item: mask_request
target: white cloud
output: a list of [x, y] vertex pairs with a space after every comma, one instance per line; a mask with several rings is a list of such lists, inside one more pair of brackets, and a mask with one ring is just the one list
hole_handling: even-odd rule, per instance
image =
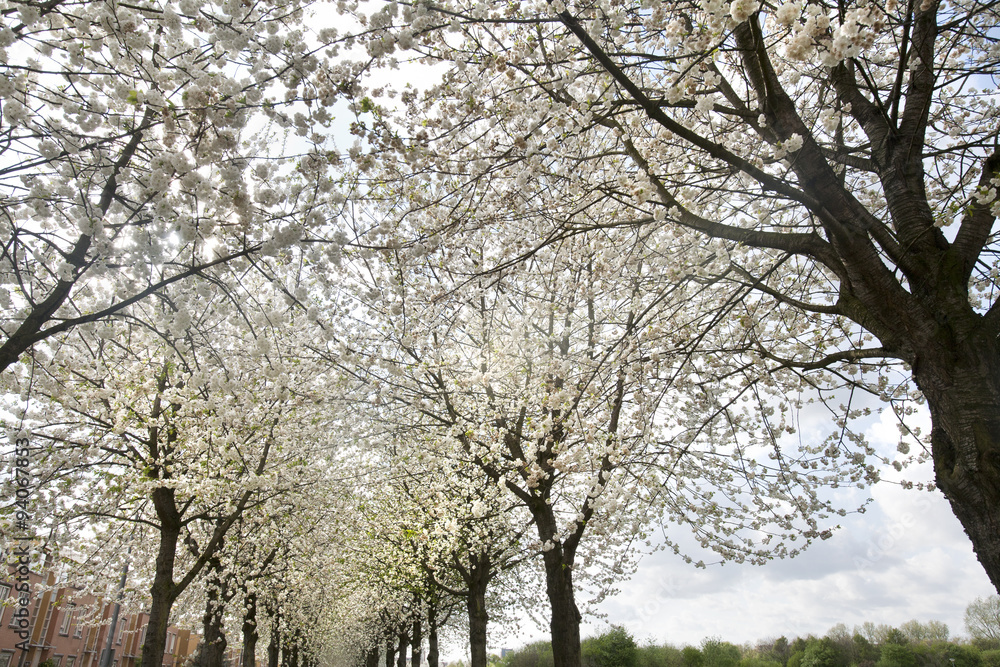
[[[939, 620], [948, 624], [953, 636], [964, 634], [962, 619], [965, 607], [975, 597], [994, 593], [993, 588], [974, 555], [968, 539], [941, 493], [901, 489], [898, 485], [880, 484], [873, 489], [873, 500], [864, 514], [849, 515], [830, 540], [814, 544], [806, 553], [797, 558], [760, 567], [730, 565], [698, 572], [670, 554], [657, 554], [644, 560], [632, 580], [622, 586], [622, 593], [602, 606], [608, 622], [625, 624], [637, 638], [651, 637], [660, 642], [697, 645], [704, 637], [715, 636], [741, 644], [768, 637], [822, 634], [841, 621], [849, 627], [868, 621], [898, 625], [910, 619]], [[912, 480], [930, 471], [922, 469], [907, 473]], [[605, 626], [592, 623], [587, 630], [595, 633]], [[677, 582], [665, 588], [657, 582]]]

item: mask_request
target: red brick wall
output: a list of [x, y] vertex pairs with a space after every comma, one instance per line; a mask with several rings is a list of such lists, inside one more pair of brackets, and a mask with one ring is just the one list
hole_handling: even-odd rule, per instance
[[[41, 592], [42, 584], [54, 585], [54, 577], [49, 573], [44, 577], [32, 571], [29, 577], [31, 596], [29, 626], [31, 634], [27, 653], [17, 648], [21, 640], [16, 629], [8, 626], [17, 605], [14, 573], [9, 571], [6, 577], [0, 578], [0, 593], [10, 587], [10, 592], [0, 610], [0, 667], [37, 667], [47, 659], [58, 663], [58, 667], [98, 667], [107, 638], [113, 606], [92, 596], [81, 596], [78, 590], [67, 587]], [[114, 655], [113, 667], [133, 667], [141, 654], [141, 643], [148, 620], [147, 613], [120, 616], [113, 643]], [[173, 650], [164, 654], [164, 667], [181, 667], [197, 646], [198, 638], [196, 634], [171, 626], [167, 632], [174, 637]]]

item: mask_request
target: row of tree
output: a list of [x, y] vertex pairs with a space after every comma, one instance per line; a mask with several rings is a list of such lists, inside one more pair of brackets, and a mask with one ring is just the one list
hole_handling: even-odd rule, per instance
[[[266, 639], [269, 664], [308, 665], [336, 660], [418, 666], [425, 637], [435, 662], [439, 632], [460, 621], [476, 667], [485, 667], [488, 628], [519, 604], [548, 618], [554, 667], [581, 667], [580, 591], [597, 601], [632, 569], [641, 545], [683, 551], [677, 532], [652, 545], [652, 527], [674, 524], [725, 561], [760, 563], [793, 555], [830, 534], [853, 505], [835, 490], [878, 482], [883, 470], [933, 457], [936, 482], [893, 481], [945, 493], [993, 584], [1000, 589], [1000, 301], [998, 104], [984, 75], [1000, 68], [995, 2], [674, 2], [341, 2], [197, 0], [13, 1], [0, 5], [0, 393], [5, 428], [30, 443], [31, 519], [39, 544], [74, 562], [88, 591], [109, 595], [129, 559], [131, 604], [153, 598], [143, 664], [159, 664], [171, 616], [199, 617], [205, 639], [199, 661], [215, 667], [238, 626], [248, 664]], [[896, 414], [902, 431], [895, 451], [879, 450], [863, 436], [870, 414], [884, 408]], [[20, 536], [13, 485], [4, 486], [1, 532]], [[828, 412], [824, 430], [799, 434], [803, 417]], [[912, 417], [926, 408], [933, 428], [921, 433]], [[24, 466], [5, 448], [3, 473]]]

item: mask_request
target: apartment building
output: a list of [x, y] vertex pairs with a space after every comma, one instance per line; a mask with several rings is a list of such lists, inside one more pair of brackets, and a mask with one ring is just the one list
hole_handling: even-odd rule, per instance
[[[19, 605], [15, 596], [16, 579], [12, 569], [0, 581], [0, 667], [99, 667], [104, 652], [108, 647], [108, 637], [114, 604], [90, 595], [82, 595], [79, 590], [69, 586], [58, 586], [51, 571], [43, 575], [33, 571], [29, 573], [31, 596], [27, 623], [28, 639], [23, 641], [19, 631], [25, 627], [22, 619], [15, 613]], [[148, 613], [120, 615], [110, 647], [112, 651], [111, 667], [137, 667], [148, 624]], [[184, 667], [197, 648], [199, 635], [170, 625], [161, 667]]]

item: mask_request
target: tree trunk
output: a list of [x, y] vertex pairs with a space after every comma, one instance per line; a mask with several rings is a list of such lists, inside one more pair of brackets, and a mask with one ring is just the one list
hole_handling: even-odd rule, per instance
[[466, 598], [469, 628], [469, 640], [471, 652], [470, 659], [470, 667], [487, 667], [487, 629], [489, 617], [486, 605], [486, 594], [489, 581], [488, 572], [488, 562], [484, 568], [482, 560], [473, 556], [468, 572], [469, 576], [466, 582], [468, 589], [468, 594]]
[[407, 657], [408, 637], [402, 631], [398, 636], [399, 644], [397, 660], [397, 667], [407, 667]]
[[256, 645], [259, 638], [256, 620], [256, 610], [257, 594], [251, 592], [246, 595], [245, 599], [246, 607], [242, 629], [243, 645], [242, 649], [243, 667], [256, 667]]
[[560, 545], [542, 554], [546, 576], [546, 588], [551, 607], [550, 635], [553, 652], [554, 667], [581, 667], [581, 648], [580, 631], [581, 615], [576, 605], [572, 581], [572, 561], [568, 562], [563, 556], [563, 549]]
[[206, 604], [203, 616], [203, 635], [197, 650], [197, 656], [194, 662], [196, 667], [223, 667], [224, 660], [227, 647], [227, 641], [223, 628], [223, 617], [226, 595], [226, 584], [220, 560], [215, 556], [208, 560], [206, 591]]
[[970, 538], [975, 553], [995, 588], [1000, 592], [1000, 461], [1000, 355], [995, 341], [983, 340], [943, 349], [933, 358], [923, 358], [913, 368], [914, 378], [927, 400], [932, 419], [931, 441], [937, 485], [949, 500], [952, 509]]
[[572, 575], [576, 549], [582, 536], [582, 527], [563, 542], [556, 540], [558, 522], [551, 507], [547, 489], [529, 504], [540, 541], [549, 548], [542, 553], [546, 579], [546, 589], [551, 608], [550, 631], [554, 667], [581, 667], [580, 625], [582, 618], [575, 602]]
[[418, 615], [413, 622], [412, 628], [411, 649], [411, 667], [420, 667], [421, 661], [422, 635], [422, 618]]
[[428, 667], [439, 667], [439, 648], [437, 624], [437, 610], [434, 605], [430, 605], [428, 612], [428, 652], [427, 657]]
[[141, 656], [142, 664], [151, 667], [158, 667], [163, 663], [170, 615], [176, 592], [173, 577], [176, 551], [180, 533], [180, 518], [174, 502], [174, 490], [170, 488], [160, 487], [153, 490], [151, 495], [160, 523], [158, 552], [156, 557], [154, 578], [150, 591], [150, 611], [145, 641], [142, 648]]
[[279, 667], [280, 647], [280, 632], [278, 626], [278, 616], [276, 612], [272, 617], [271, 622], [270, 636], [267, 650], [268, 654], [268, 667]]
[[392, 635], [386, 637], [385, 646], [385, 656], [384, 667], [393, 667], [396, 653], [396, 644]]
[[377, 643], [367, 650], [365, 663], [367, 667], [378, 667], [379, 661], [379, 647]]

